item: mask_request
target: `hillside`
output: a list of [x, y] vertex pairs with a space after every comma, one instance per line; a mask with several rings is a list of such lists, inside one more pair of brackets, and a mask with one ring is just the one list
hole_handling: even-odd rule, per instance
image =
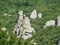
[[[33, 45], [31, 42], [32, 39], [35, 39], [35, 41], [37, 44], [38, 45], [57, 45], [57, 40], [60, 36], [60, 27], [54, 26], [56, 27], [51, 26], [46, 28], [43, 28], [43, 27], [48, 20], [53, 20], [57, 21], [57, 18], [60, 14], [60, 0], [0, 0], [0, 45]], [[31, 13], [35, 8], [37, 11], [37, 13], [42, 13], [43, 17], [40, 19], [36, 18], [38, 19], [30, 19], [32, 27], [35, 29], [36, 33], [37, 34], [33, 35], [33, 37], [27, 40], [23, 40], [22, 38], [17, 39], [15, 34], [12, 33], [12, 32], [14, 29], [14, 25], [16, 24], [18, 17], [18, 12], [22, 10], [23, 12], [24, 10], [24, 14], [29, 17]], [[2, 27], [6, 27], [7, 29], [7, 31], [2, 31]], [[4, 16], [5, 13], [11, 14], [13, 16]], [[7, 33], [7, 32], [9, 32], [8, 36]], [[10, 38], [10, 40], [7, 39]]]

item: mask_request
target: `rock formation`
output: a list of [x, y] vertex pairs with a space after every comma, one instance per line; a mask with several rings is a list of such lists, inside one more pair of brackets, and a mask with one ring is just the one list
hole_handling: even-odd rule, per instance
[[35, 19], [37, 18], [37, 14], [36, 10], [33, 10], [33, 11], [30, 16], [30, 18]]
[[[19, 17], [17, 23], [14, 28], [16, 35], [17, 33], [17, 37], [18, 39], [21, 35], [24, 40], [25, 40], [31, 37], [32, 37], [32, 33], [35, 32], [34, 28], [31, 27], [30, 20], [28, 16], [27, 18], [23, 13], [23, 11], [20, 11], [19, 13]], [[23, 15], [24, 15], [24, 19], [23, 20]]]

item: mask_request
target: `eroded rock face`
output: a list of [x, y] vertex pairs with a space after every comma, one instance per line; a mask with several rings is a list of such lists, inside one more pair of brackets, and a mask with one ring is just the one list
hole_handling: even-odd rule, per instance
[[58, 16], [57, 19], [57, 26], [60, 26], [60, 16]]
[[44, 28], [46, 28], [48, 26], [55, 26], [55, 20], [49, 20], [51, 21], [47, 21], [45, 24]]
[[33, 11], [30, 16], [30, 18], [35, 19], [37, 18], [37, 14], [36, 10], [33, 10]]

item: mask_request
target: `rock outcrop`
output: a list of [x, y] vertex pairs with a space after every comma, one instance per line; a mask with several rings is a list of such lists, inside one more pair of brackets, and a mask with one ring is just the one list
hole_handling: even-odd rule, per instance
[[37, 14], [36, 10], [33, 10], [33, 11], [30, 16], [30, 18], [35, 19], [37, 18]]
[[[32, 33], [35, 32], [34, 28], [31, 27], [30, 20], [28, 16], [27, 18], [23, 13], [23, 11], [20, 11], [19, 13], [19, 17], [17, 23], [14, 28], [16, 29], [14, 29], [17, 35], [17, 37], [18, 39], [21, 35], [24, 40], [25, 40], [32, 37]], [[23, 15], [24, 15], [24, 19], [23, 20]]]

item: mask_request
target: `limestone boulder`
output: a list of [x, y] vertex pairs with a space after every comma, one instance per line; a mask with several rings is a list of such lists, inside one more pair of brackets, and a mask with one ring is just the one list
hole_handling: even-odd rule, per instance
[[33, 10], [33, 11], [30, 16], [30, 18], [35, 19], [37, 18], [37, 14], [36, 10]]
[[55, 26], [55, 20], [50, 20], [46, 22], [44, 28], [46, 28], [48, 26]]

